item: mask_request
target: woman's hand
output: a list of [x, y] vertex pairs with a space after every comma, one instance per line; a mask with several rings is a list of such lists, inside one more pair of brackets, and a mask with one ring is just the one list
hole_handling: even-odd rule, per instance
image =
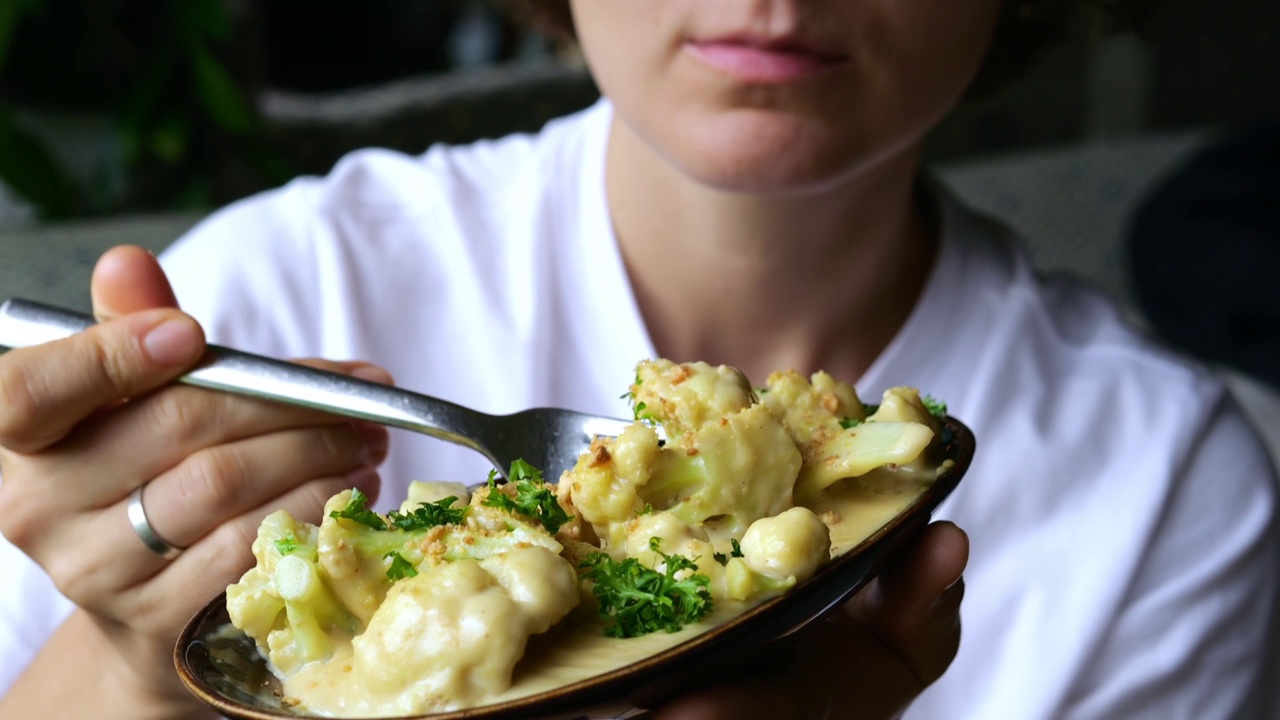
[[939, 678], [957, 654], [960, 635], [960, 606], [963, 595], [962, 573], [968, 558], [968, 537], [952, 523], [940, 522], [928, 526], [891, 566], [844, 607], [811, 628], [791, 650], [765, 668], [734, 681], [686, 695], [658, 709], [654, 720], [704, 720], [765, 718], [849, 718], [859, 720], [882, 720], [898, 717], [923, 690]]
[[[71, 717], [78, 711], [105, 718], [113, 701], [126, 715], [189, 716], [196, 705], [178, 683], [172, 664], [172, 650], [183, 623], [253, 564], [249, 549], [262, 516], [281, 507], [298, 517], [317, 520], [327, 497], [353, 485], [376, 497], [378, 479], [375, 469], [388, 449], [385, 428], [170, 383], [200, 360], [205, 348], [201, 327], [178, 310], [170, 288], [156, 260], [139, 248], [118, 248], [103, 256], [95, 271], [92, 287], [98, 325], [73, 337], [0, 355], [0, 531], [48, 572], [59, 589], [80, 608], [0, 704], [0, 715], [18, 717]], [[126, 517], [127, 497], [144, 485], [145, 512], [155, 532], [168, 543], [187, 550], [167, 561], [143, 544]], [[310, 365], [386, 382], [386, 373], [368, 365], [309, 361]]]

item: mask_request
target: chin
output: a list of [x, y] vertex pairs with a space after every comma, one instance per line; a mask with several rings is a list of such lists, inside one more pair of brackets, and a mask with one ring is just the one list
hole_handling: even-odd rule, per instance
[[676, 141], [667, 143], [668, 158], [695, 182], [727, 192], [758, 194], [800, 194], [820, 191], [841, 183], [873, 163], [877, 154], [872, 148], [880, 146], [845, 130], [840, 131], [811, 119], [756, 111], [741, 111], [707, 121], [678, 125], [685, 130]]

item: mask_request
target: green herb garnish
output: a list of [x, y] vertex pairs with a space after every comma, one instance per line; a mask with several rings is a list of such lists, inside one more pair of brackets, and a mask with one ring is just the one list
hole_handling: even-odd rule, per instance
[[863, 420], [845, 417], [839, 420], [840, 426], [844, 429], [849, 429], [857, 426], [863, 423]]
[[727, 564], [729, 557], [735, 557], [739, 558], [743, 556], [738, 539], [731, 539], [731, 553], [727, 556], [722, 553], [713, 553], [713, 557], [717, 562], [723, 566]]
[[394, 511], [388, 513], [387, 518], [394, 529], [406, 531], [417, 531], [426, 530], [436, 526], [461, 524], [466, 514], [466, 506], [456, 508], [450, 507], [459, 499], [455, 496], [450, 496], [432, 503], [420, 503], [417, 508], [405, 513]]
[[693, 574], [678, 580], [677, 575], [688, 570], [697, 570], [696, 559], [662, 553], [660, 537], [650, 538], [649, 545], [664, 561], [664, 572], [644, 566], [635, 557], [618, 561], [604, 553], [593, 553], [579, 566], [587, 569], [580, 579], [593, 582], [592, 591], [598, 601], [600, 614], [605, 623], [604, 632], [606, 636], [618, 638], [636, 637], [661, 630], [675, 632], [707, 615], [713, 609], [708, 576]]
[[275, 541], [275, 546], [279, 554], [283, 556], [291, 554], [297, 549], [298, 540], [294, 532], [290, 532], [281, 538]]
[[572, 519], [560, 504], [553, 493], [544, 483], [542, 472], [522, 460], [517, 460], [512, 463], [508, 476], [508, 483], [515, 487], [515, 498], [497, 490], [496, 483], [497, 471], [490, 471], [488, 478], [489, 493], [483, 502], [485, 506], [495, 507], [514, 513], [523, 515], [539, 521], [548, 532], [554, 534], [566, 523]]
[[946, 403], [938, 400], [929, 395], [925, 395], [921, 397], [922, 403], [929, 412], [936, 417], [941, 418], [945, 416], [948, 410]]
[[398, 580], [418, 576], [418, 571], [414, 566], [398, 552], [392, 551], [383, 555], [384, 559], [391, 558], [391, 563], [386, 572], [386, 577], [393, 582]]
[[368, 498], [360, 489], [356, 488], [352, 492], [349, 502], [343, 509], [331, 512], [329, 516], [338, 519], [347, 519], [377, 530], [387, 530], [387, 525], [383, 518], [375, 512], [367, 510]]

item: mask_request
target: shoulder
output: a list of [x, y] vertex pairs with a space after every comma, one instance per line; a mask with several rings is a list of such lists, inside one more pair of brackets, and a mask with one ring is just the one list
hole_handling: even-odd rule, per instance
[[981, 476], [961, 502], [976, 522], [1018, 527], [1012, 509], [1041, 535], [1059, 523], [1068, 536], [1085, 521], [1091, 532], [1078, 537], [1079, 548], [1107, 549], [1109, 563], [1129, 562], [1131, 568], [1150, 556], [1151, 543], [1177, 542], [1188, 537], [1192, 525], [1167, 521], [1182, 508], [1196, 508], [1199, 528], [1248, 516], [1257, 521], [1248, 526], [1254, 540], [1274, 535], [1276, 478], [1268, 450], [1233, 399], [1221, 377], [1211, 369], [1150, 339], [1108, 294], [1074, 278], [1045, 275], [1037, 271], [1009, 233], [983, 219], [971, 217], [957, 239], [962, 244], [964, 289], [954, 311], [965, 316], [944, 392], [955, 393], [954, 412], [971, 423], [982, 445], [975, 466]]
[[[963, 311], [982, 320], [970, 324], [981, 344], [993, 350], [983, 355], [987, 362], [999, 363], [1027, 386], [1042, 386], [1051, 394], [1076, 393], [1093, 388], [1087, 396], [1101, 399], [1129, 388], [1149, 399], [1142, 406], [1150, 410], [1164, 405], [1205, 408], [1218, 400], [1225, 388], [1219, 377], [1206, 366], [1157, 342], [1145, 332], [1135, 314], [1127, 311], [1116, 299], [1090, 282], [1074, 276], [1044, 272], [1035, 267], [1018, 236], [994, 220], [957, 206], [948, 209], [948, 221], [956, 226], [951, 238], [958, 245], [964, 272]], [[1116, 412], [1122, 418], [1130, 413]]]
[[607, 109], [599, 106], [548, 123], [538, 134], [520, 134], [463, 145], [435, 145], [419, 156], [375, 148], [354, 151], [341, 159], [325, 177], [301, 177], [278, 189], [257, 194], [218, 210], [175, 245], [170, 255], [198, 253], [212, 244], [244, 246], [269, 237], [272, 246], [315, 240], [316, 225], [326, 225], [336, 232], [344, 221], [365, 224], [391, 223], [449, 214], [495, 213], [505, 209], [512, 195], [533, 196], [530, 180], [543, 179], [579, 162], [589, 135], [607, 116]]
[[[1078, 280], [1038, 274], [1009, 233], [986, 220], [969, 216], [950, 265], [964, 283], [953, 287], [954, 302], [933, 309], [955, 328], [947, 337], [955, 349], [938, 372], [954, 414], [973, 427], [980, 446], [970, 471], [942, 512], [970, 532], [972, 547], [965, 615], [967, 645], [926, 705], [973, 694], [972, 686], [988, 676], [1016, 677], [1032, 671], [1046, 693], [1017, 699], [995, 689], [977, 701], [990, 715], [1027, 717], [1092, 716], [1088, 708], [1134, 708], [1126, 717], [1164, 717], [1197, 706], [1196, 717], [1228, 717], [1248, 700], [1267, 650], [1260, 630], [1269, 624], [1277, 587], [1271, 570], [1280, 559], [1275, 471], [1265, 447], [1214, 372], [1145, 338], [1107, 295]], [[1151, 664], [1138, 649], [1161, 636], [1162, 663]], [[1056, 648], [1053, 662], [1039, 661], [1045, 646]]]

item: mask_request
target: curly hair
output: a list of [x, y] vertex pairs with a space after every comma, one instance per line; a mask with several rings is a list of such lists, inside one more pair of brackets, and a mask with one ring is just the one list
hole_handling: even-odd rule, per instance
[[[966, 96], [970, 100], [987, 97], [997, 92], [1019, 76], [1035, 59], [1044, 48], [1065, 41], [1081, 27], [1105, 34], [1142, 31], [1150, 14], [1160, 0], [1004, 0], [996, 30], [985, 60]], [[553, 39], [571, 41], [575, 35], [569, 0], [494, 0], [516, 20]]]

